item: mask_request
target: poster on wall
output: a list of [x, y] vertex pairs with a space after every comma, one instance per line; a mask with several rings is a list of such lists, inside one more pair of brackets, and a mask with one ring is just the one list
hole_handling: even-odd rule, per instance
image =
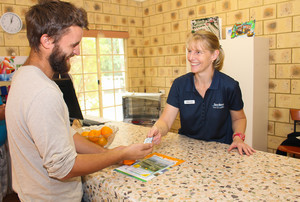
[[19, 67], [23, 65], [27, 58], [27, 56], [0, 56], [0, 81], [11, 81], [12, 77], [14, 73]]
[[216, 17], [212, 17], [199, 19], [192, 20], [191, 23], [192, 33], [197, 31], [198, 30], [205, 30], [213, 32], [219, 39], [222, 39], [222, 24], [221, 17], [220, 19], [217, 15]]
[[242, 37], [254, 37], [255, 33], [254, 31], [255, 29], [255, 20], [251, 20], [246, 22], [241, 23], [237, 23], [233, 25], [231, 33], [231, 38]]

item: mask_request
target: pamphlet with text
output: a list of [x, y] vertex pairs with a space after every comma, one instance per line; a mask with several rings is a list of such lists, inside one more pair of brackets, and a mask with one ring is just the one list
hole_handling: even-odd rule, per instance
[[124, 165], [115, 169], [115, 171], [125, 174], [145, 182], [152, 179], [157, 176], [167, 171], [171, 168], [180, 164], [184, 162], [184, 160], [182, 160], [157, 153], [152, 153], [146, 157], [142, 160], [137, 162], [132, 165], [128, 166], [129, 165]]

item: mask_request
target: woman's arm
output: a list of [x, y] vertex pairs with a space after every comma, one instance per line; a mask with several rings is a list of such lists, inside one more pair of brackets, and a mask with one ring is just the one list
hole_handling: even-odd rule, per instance
[[[230, 111], [232, 122], [232, 128], [234, 132], [233, 135], [239, 133], [243, 135], [245, 134], [247, 120], [243, 109], [242, 110], [236, 111], [232, 110]], [[245, 143], [244, 144], [244, 140], [239, 136], [235, 136], [234, 138], [233, 136], [233, 141], [228, 150], [229, 151], [230, 151], [235, 148], [237, 148], [241, 156], [242, 156], [244, 151], [246, 155], [252, 155], [255, 151], [254, 149]]]
[[150, 130], [147, 136], [148, 137], [154, 137], [153, 141], [155, 145], [156, 144], [159, 144], [161, 140], [161, 136], [163, 136], [167, 134], [171, 127], [179, 111], [179, 109], [168, 104], [166, 104], [162, 114], [161, 115], [154, 125]]
[[243, 108], [242, 110], [236, 111], [231, 110], [230, 112], [232, 121], [232, 128], [235, 134], [236, 133], [240, 133], [244, 134], [246, 129], [246, 126], [247, 122], [245, 114]]

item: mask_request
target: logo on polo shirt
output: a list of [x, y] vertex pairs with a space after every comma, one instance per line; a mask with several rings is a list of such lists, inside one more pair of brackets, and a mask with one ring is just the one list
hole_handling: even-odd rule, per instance
[[215, 109], [223, 109], [224, 107], [224, 103], [220, 104], [222, 103], [217, 103], [219, 104], [215, 103], [211, 106]]

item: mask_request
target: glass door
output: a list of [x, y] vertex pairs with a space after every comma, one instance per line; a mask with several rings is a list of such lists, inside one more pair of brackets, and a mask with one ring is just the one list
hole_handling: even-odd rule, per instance
[[101, 117], [113, 120], [122, 121], [123, 119], [122, 104], [122, 93], [125, 92], [126, 86], [126, 62], [125, 39], [119, 38], [107, 38], [87, 37], [83, 37], [81, 44], [81, 50], [80, 55], [71, 58], [71, 68], [70, 73], [73, 79], [73, 81], [82, 112], [84, 116], [87, 115]]

